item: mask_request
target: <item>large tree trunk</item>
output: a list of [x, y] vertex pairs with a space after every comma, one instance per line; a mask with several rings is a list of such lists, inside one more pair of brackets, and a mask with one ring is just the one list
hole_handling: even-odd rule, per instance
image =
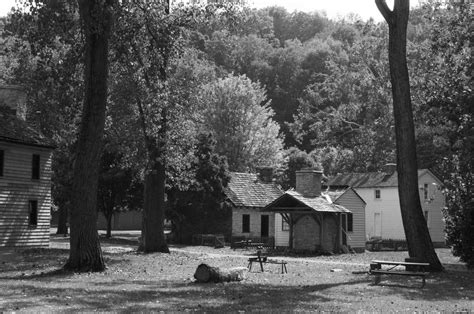
[[102, 150], [102, 143], [105, 120], [107, 93], [108, 61], [108, 41], [112, 19], [112, 0], [101, 1], [83, 0], [78, 0], [81, 19], [86, 42], [85, 53], [85, 68], [84, 72], [85, 88], [85, 94], [80, 131], [76, 151], [74, 170], [74, 179], [72, 189], [70, 255], [64, 268], [79, 271], [103, 271], [105, 267], [96, 226], [97, 222], [97, 193], [100, 157]]
[[225, 269], [216, 267], [212, 267], [206, 264], [200, 264], [197, 268], [195, 272], [194, 277], [197, 282], [204, 283], [213, 282], [217, 283], [222, 282], [241, 281], [245, 278], [245, 274], [248, 268], [242, 267], [231, 268]]
[[169, 251], [164, 234], [164, 220], [165, 198], [165, 167], [163, 162], [155, 161], [152, 168], [145, 176], [144, 205], [143, 218], [142, 241], [141, 248], [145, 253], [156, 252], [169, 253]]
[[416, 148], [412, 106], [411, 104], [409, 79], [406, 56], [406, 35], [409, 12], [409, 0], [395, 0], [393, 12], [388, 7], [385, 0], [375, 0], [376, 4], [389, 26], [389, 59], [392, 89], [397, 151], [397, 166], [400, 204], [403, 223], [408, 246], [409, 256], [413, 259], [430, 263], [432, 271], [441, 271], [443, 268], [437, 256], [432, 243], [424, 216], [422, 211], [418, 189], [418, 182]]
[[67, 235], [68, 233], [67, 219], [68, 213], [67, 207], [63, 206], [62, 205], [59, 209], [58, 214], [58, 225], [56, 234], [60, 234]]

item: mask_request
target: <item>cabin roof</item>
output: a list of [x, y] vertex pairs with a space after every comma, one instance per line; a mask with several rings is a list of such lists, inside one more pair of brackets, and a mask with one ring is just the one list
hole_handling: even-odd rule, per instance
[[231, 178], [226, 190], [226, 194], [229, 199], [235, 206], [250, 207], [263, 207], [265, 206], [283, 194], [283, 192], [274, 182], [263, 182], [257, 178], [257, 174], [233, 172], [231, 172]]
[[[339, 174], [333, 177], [330, 177], [327, 182], [326, 185], [330, 187], [348, 187], [361, 188], [384, 187], [398, 187], [398, 175], [396, 171], [392, 173], [377, 172], [361, 173], [355, 173]], [[432, 172], [427, 169], [419, 169], [418, 172], [418, 177], [422, 176], [424, 173], [429, 172], [432, 174], [435, 179], [440, 180]]]
[[40, 132], [38, 131], [25, 121], [5, 111], [4, 108], [0, 107], [0, 141], [20, 144], [33, 146], [37, 146], [49, 148], [55, 148], [55, 143], [50, 139], [46, 137]]

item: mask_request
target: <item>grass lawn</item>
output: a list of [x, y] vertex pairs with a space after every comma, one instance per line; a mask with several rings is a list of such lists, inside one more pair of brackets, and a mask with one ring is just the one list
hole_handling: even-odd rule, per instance
[[195, 283], [193, 276], [196, 267], [201, 263], [222, 267], [247, 266], [247, 260], [252, 251], [210, 248], [206, 247], [172, 247], [172, 254], [136, 254], [134, 241], [120, 239], [102, 240], [107, 270], [101, 273], [71, 273], [60, 270], [68, 256], [68, 238], [52, 236], [51, 248], [0, 253], [0, 311], [48, 312], [53, 311], [120, 311], [128, 312], [147, 311], [197, 311], [201, 312], [252, 311], [274, 312], [305, 311], [414, 311], [474, 311], [474, 271], [469, 271], [451, 255], [449, 249], [437, 249], [438, 254], [446, 269], [443, 273], [430, 275], [427, 279], [426, 286], [421, 290], [421, 279], [417, 277], [394, 276], [383, 277], [380, 284], [374, 286], [372, 277], [366, 273], [372, 259], [404, 260], [408, 252], [371, 252], [320, 257], [284, 258], [288, 263], [288, 274], [281, 274], [279, 265], [267, 265], [264, 273], [260, 272], [258, 267], [254, 267], [241, 282], [202, 284]]

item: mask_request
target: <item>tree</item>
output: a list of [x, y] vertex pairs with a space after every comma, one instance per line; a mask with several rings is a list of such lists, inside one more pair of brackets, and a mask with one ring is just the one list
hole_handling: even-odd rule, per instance
[[105, 267], [96, 226], [97, 218], [97, 192], [100, 158], [102, 151], [102, 141], [104, 129], [107, 97], [108, 61], [108, 44], [112, 21], [112, 10], [113, 0], [98, 1], [79, 0], [79, 9], [85, 40], [85, 60], [84, 81], [85, 90], [83, 112], [78, 140], [75, 155], [74, 176], [72, 190], [70, 253], [69, 258], [65, 266], [66, 269], [84, 271], [103, 271]]
[[286, 190], [292, 188], [296, 188], [296, 171], [305, 168], [321, 168], [320, 163], [319, 165], [315, 159], [309, 154], [295, 147], [293, 147], [285, 151], [285, 162], [284, 169], [282, 177], [277, 179], [282, 188]]
[[189, 243], [193, 234], [227, 233], [231, 219], [229, 208], [224, 205], [225, 196], [224, 191], [230, 179], [227, 169], [227, 163], [225, 157], [219, 155], [215, 152], [216, 148], [216, 142], [211, 134], [198, 134], [194, 157], [190, 167], [187, 171], [192, 174], [188, 184], [175, 185], [168, 193], [170, 205], [170, 210], [167, 217], [172, 220], [173, 226], [180, 243]]
[[204, 85], [196, 98], [198, 109], [196, 113], [196, 121], [204, 132], [212, 132], [217, 142], [216, 147], [219, 154], [227, 157], [230, 171], [249, 171], [260, 165], [269, 165], [278, 166], [282, 161], [283, 142], [279, 134], [279, 125], [272, 120], [273, 112], [269, 107], [265, 92], [257, 83], [253, 83], [246, 76], [228, 77]]
[[132, 165], [126, 165], [123, 160], [124, 158], [123, 153], [120, 152], [120, 147], [114, 145], [109, 142], [105, 146], [101, 159], [101, 166], [99, 178], [98, 193], [98, 210], [104, 214], [107, 224], [106, 237], [111, 238], [112, 218], [115, 213], [133, 210], [137, 210], [142, 208], [143, 192], [142, 186], [137, 172]]
[[410, 89], [406, 55], [406, 36], [409, 12], [409, 0], [395, 0], [393, 11], [388, 8], [385, 0], [375, 0], [376, 4], [389, 26], [389, 59], [392, 89], [397, 153], [397, 167], [401, 213], [410, 257], [424, 261], [429, 262], [431, 270], [440, 272], [443, 268], [435, 252], [422, 211], [418, 189], [416, 146], [414, 130], [413, 113], [410, 96]]

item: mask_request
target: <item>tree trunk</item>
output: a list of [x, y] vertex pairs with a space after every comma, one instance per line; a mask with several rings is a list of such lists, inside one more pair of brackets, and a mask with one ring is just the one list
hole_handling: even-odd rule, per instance
[[200, 264], [197, 268], [195, 272], [194, 277], [197, 282], [204, 283], [213, 282], [217, 283], [222, 282], [241, 281], [245, 278], [245, 274], [248, 268], [243, 267], [239, 267], [233, 268], [223, 269], [216, 267], [212, 267], [206, 264]]
[[70, 256], [64, 268], [77, 271], [101, 271], [105, 269], [105, 265], [97, 231], [97, 193], [100, 157], [102, 150], [102, 143], [105, 121], [105, 115], [107, 96], [108, 59], [108, 41], [112, 19], [112, 0], [102, 1], [78, 0], [81, 19], [86, 43], [85, 52], [85, 64], [84, 75], [85, 97], [75, 159], [71, 201], [71, 219]]
[[56, 234], [60, 234], [67, 235], [68, 233], [67, 219], [68, 213], [67, 207], [63, 206], [62, 205], [59, 209], [58, 214], [58, 225]]
[[112, 212], [105, 215], [107, 223], [106, 232], [106, 238], [111, 238], [112, 221], [113, 214]]
[[164, 234], [164, 222], [165, 200], [165, 167], [163, 162], [155, 161], [152, 168], [145, 176], [144, 203], [143, 219], [142, 240], [141, 250], [146, 253], [155, 252], [169, 253], [169, 251]]
[[409, 0], [395, 0], [393, 12], [388, 7], [385, 0], [375, 0], [376, 4], [389, 26], [389, 59], [392, 89], [396, 138], [397, 156], [398, 188], [402, 218], [408, 246], [408, 251], [410, 258], [430, 263], [432, 271], [441, 271], [443, 268], [437, 256], [433, 246], [422, 210], [418, 189], [417, 158], [412, 106], [411, 104], [409, 79], [406, 56], [406, 35], [409, 12]]

